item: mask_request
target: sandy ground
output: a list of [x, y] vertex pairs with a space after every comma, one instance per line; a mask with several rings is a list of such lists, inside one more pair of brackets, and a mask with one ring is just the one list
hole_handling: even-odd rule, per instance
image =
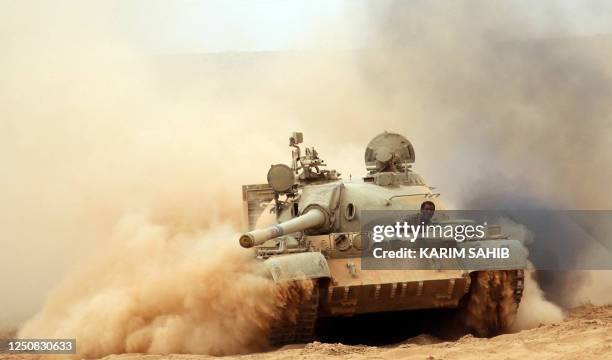
[[[304, 345], [289, 346], [270, 352], [228, 357], [222, 359], [289, 360], [331, 358], [354, 359], [391, 359], [448, 360], [501, 359], [507, 360], [516, 359], [524, 360], [551, 359], [567, 360], [580, 359], [612, 359], [612, 305], [603, 307], [587, 306], [574, 309], [564, 321], [556, 324], [546, 325], [512, 334], [503, 335], [488, 339], [483, 339], [465, 336], [457, 341], [447, 342], [425, 335], [421, 335], [393, 345], [382, 347], [365, 346], [361, 345], [351, 346], [340, 344], [327, 344], [316, 342]], [[215, 358], [207, 355], [158, 355], [123, 354], [107, 356], [103, 360], [194, 360]], [[0, 355], [2, 359], [18, 360], [35, 359], [34, 356]], [[54, 360], [62, 356], [53, 356]]]

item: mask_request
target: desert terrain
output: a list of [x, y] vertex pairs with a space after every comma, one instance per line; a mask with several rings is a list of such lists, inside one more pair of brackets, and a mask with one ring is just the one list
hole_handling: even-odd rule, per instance
[[[527, 358], [531, 360], [548, 359], [610, 359], [612, 355], [612, 305], [606, 306], [584, 306], [572, 309], [564, 321], [487, 339], [467, 335], [455, 341], [443, 341], [431, 336], [423, 334], [389, 346], [346, 345], [338, 343], [325, 343], [315, 342], [303, 345], [292, 345], [267, 352], [225, 357], [216, 357], [205, 355], [179, 354], [160, 355], [126, 354], [111, 355], [101, 358], [105, 360], [192, 360], [218, 358], [223, 359], [288, 360], [330, 358], [356, 359], [457, 360], [493, 359], [508, 360]], [[40, 357], [32, 355], [4, 355], [0, 358], [8, 360], [32, 360]], [[61, 358], [59, 355], [47, 358]]]
[[[488, 339], [477, 338], [467, 335], [456, 341], [445, 342], [426, 335], [420, 335], [394, 345], [379, 347], [356, 345], [330, 344], [315, 342], [301, 346], [287, 346], [278, 350], [265, 353], [228, 357], [233, 359], [281, 360], [316, 359], [327, 357], [362, 359], [376, 359], [469, 360], [486, 358], [491, 359], [528, 359], [532, 360], [545, 359], [612, 359], [612, 306], [598, 307], [586, 306], [574, 309], [563, 322], [542, 326], [512, 334], [503, 335]], [[184, 355], [152, 356], [126, 354], [108, 356], [103, 360], [150, 360], [173, 359], [191, 360], [209, 358], [208, 356]]]
[[[555, 6], [500, 1], [376, 2], [362, 9], [346, 7], [326, 24], [304, 32], [322, 45], [314, 48], [295, 46], [297, 39], [277, 48], [255, 49], [242, 43], [220, 53], [197, 45], [159, 48], [164, 39], [187, 40], [209, 36], [209, 42], [230, 43], [226, 29], [196, 33], [179, 31], [195, 11], [174, 1], [158, 7], [141, 0], [125, 7], [106, 1], [7, 2], [0, 6], [0, 158], [4, 170], [0, 179], [1, 279], [4, 291], [0, 297], [0, 338], [78, 338], [81, 357], [110, 360], [205, 359], [211, 358], [272, 359], [366, 358], [387, 359], [612, 359], [612, 307], [581, 304], [612, 304], [612, 277], [607, 271], [594, 279], [551, 271], [520, 302], [528, 315], [519, 331], [487, 339], [465, 336], [449, 342], [418, 331], [386, 343], [321, 341], [262, 352], [260, 332], [283, 305], [284, 295], [262, 273], [260, 264], [237, 244], [243, 223], [241, 185], [264, 183], [270, 164], [292, 161], [286, 138], [294, 131], [304, 132], [307, 146], [316, 146], [323, 159], [346, 179], [357, 181], [368, 172], [362, 158], [368, 141], [383, 130], [401, 133], [413, 142], [417, 156], [413, 169], [441, 193], [448, 209], [611, 209], [612, 146], [612, 31], [576, 31], [567, 21], [572, 19], [586, 27], [611, 12], [612, 6], [559, 8]], [[565, 251], [577, 260], [601, 253], [602, 247], [590, 248], [580, 238], [580, 251]], [[536, 251], [546, 243], [524, 231], [526, 245]], [[29, 360], [40, 356], [0, 354], [0, 359]], [[229, 6], [210, 12], [212, 18], [234, 13]], [[353, 46], [325, 45], [337, 36]], [[290, 24], [273, 6], [266, 11]], [[205, 13], [193, 23], [206, 24]], [[562, 270], [575, 271], [572, 260]], [[285, 33], [278, 26], [269, 35]]]

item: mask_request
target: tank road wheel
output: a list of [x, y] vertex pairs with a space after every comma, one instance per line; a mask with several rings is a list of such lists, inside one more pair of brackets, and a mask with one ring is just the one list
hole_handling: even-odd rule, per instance
[[464, 327], [475, 335], [481, 337], [495, 336], [507, 329], [514, 322], [523, 291], [523, 270], [503, 270], [501, 271], [479, 271], [471, 274], [470, 291], [464, 299], [460, 315], [461, 321]]
[[276, 347], [290, 344], [311, 342], [314, 339], [315, 325], [317, 317], [319, 304], [319, 289], [316, 280], [313, 280], [313, 288], [310, 297], [302, 296], [296, 299], [287, 304], [281, 318], [271, 325], [268, 337], [269, 344]]

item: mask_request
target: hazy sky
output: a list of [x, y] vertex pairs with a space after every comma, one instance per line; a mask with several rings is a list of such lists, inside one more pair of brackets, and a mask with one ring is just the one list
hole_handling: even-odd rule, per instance
[[[360, 1], [334, 0], [316, 1], [294, 0], [201, 0], [197, 1], [181, 0], [154, 0], [146, 2], [134, 1], [127, 4], [121, 11], [127, 27], [137, 41], [142, 43], [148, 48], [163, 52], [238, 51], [251, 51], [274, 50], [292, 48], [327, 47], [331, 48], [360, 46], [347, 38], [353, 38], [351, 31], [360, 20], [354, 17], [363, 14], [362, 10], [367, 3]], [[319, 36], [316, 42], [309, 40], [317, 33], [331, 27], [326, 24], [333, 24], [334, 35], [327, 37], [326, 44]]]
[[[378, 8], [394, 0], [229, 0], [149, 0], [145, 1], [133, 0], [118, 2], [116, 11], [131, 40], [147, 49], [157, 52], [195, 52], [250, 51], [315, 48], [341, 49], [367, 46], [371, 35], [367, 26], [368, 16], [375, 1]], [[603, 33], [612, 33], [612, 0], [551, 0], [545, 1], [509, 0], [524, 8], [525, 15], [537, 24], [542, 23], [542, 36], [547, 36], [545, 29], [551, 18], [571, 34], [584, 35]]]

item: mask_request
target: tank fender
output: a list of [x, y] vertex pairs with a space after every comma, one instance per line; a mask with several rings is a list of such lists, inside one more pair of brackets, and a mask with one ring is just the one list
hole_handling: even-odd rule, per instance
[[306, 279], [325, 278], [330, 278], [331, 274], [325, 257], [319, 252], [306, 252], [300, 253], [282, 255], [271, 257], [264, 261], [265, 266], [269, 269], [272, 276], [275, 282], [281, 282]]

